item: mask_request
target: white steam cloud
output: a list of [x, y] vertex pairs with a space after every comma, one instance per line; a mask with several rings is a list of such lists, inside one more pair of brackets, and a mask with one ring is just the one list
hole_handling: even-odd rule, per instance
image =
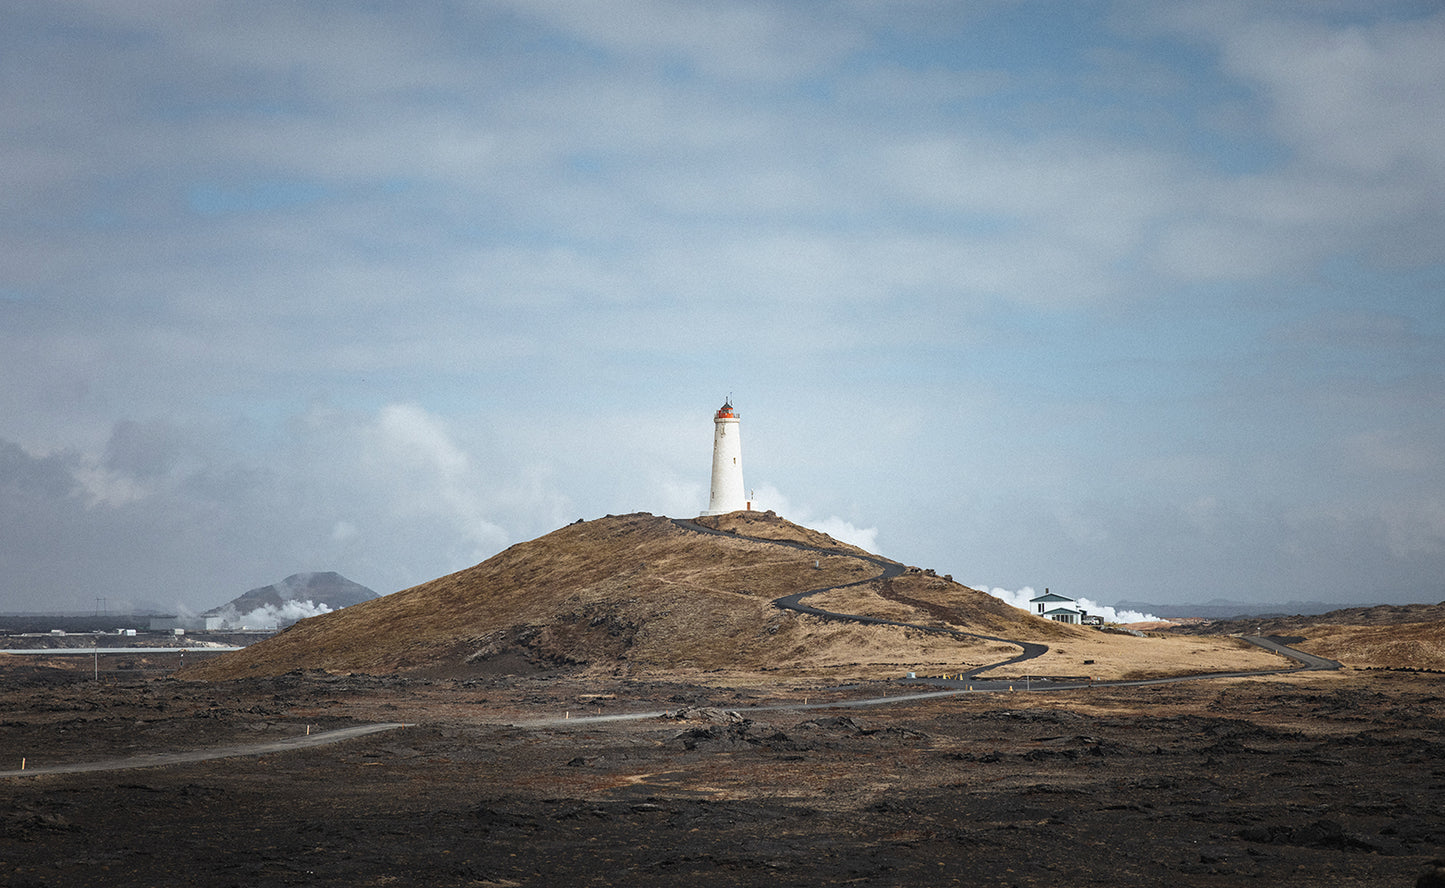
[[878, 531], [877, 527], [860, 528], [845, 520], [834, 516], [810, 524], [814, 529], [822, 532], [842, 542], [856, 546], [870, 552], [878, 552]]
[[[1150, 622], [1160, 621], [1160, 617], [1131, 610], [1117, 610], [1111, 606], [1101, 605], [1087, 598], [1079, 598], [1074, 600], [1078, 608], [1092, 615], [1099, 615], [1106, 623], [1119, 623]], [[1038, 593], [1031, 587], [1025, 586], [1018, 590], [1011, 590], [985, 585], [970, 585], [970, 587], [987, 593], [1013, 606], [1032, 613], [1029, 603]]]
[[309, 600], [292, 600], [283, 602], [280, 606], [265, 605], [245, 613], [238, 613], [234, 607], [229, 605], [217, 613], [223, 620], [223, 629], [271, 629], [284, 627], [306, 618], [331, 612], [332, 608], [325, 604], [317, 604]]
[[773, 510], [782, 517], [809, 528], [825, 533], [839, 541], [856, 546], [870, 552], [878, 552], [878, 527], [860, 527], [836, 515], [820, 518], [809, 507], [795, 506], [773, 485], [767, 484], [753, 490], [750, 496], [753, 509], [757, 511]]

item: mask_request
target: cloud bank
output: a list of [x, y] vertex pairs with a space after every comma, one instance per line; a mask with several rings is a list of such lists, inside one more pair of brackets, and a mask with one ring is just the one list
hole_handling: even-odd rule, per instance
[[95, 597], [210, 602], [294, 571], [337, 569], [383, 592], [422, 582], [578, 518], [639, 510], [686, 516], [705, 507], [710, 413], [730, 391], [744, 414], [746, 476], [792, 497], [781, 513], [888, 556], [1017, 588], [1044, 576], [1085, 596], [1165, 601], [1232, 600], [1441, 600], [1445, 592], [1445, 317], [1440, 300], [1445, 214], [1445, 12], [1421, 3], [1033, 2], [957, 4], [726, 2], [421, 2], [399, 7], [292, 2], [157, 4], [64, 0], [9, 8], [0, 45], [0, 473], [0, 608], [88, 607]]

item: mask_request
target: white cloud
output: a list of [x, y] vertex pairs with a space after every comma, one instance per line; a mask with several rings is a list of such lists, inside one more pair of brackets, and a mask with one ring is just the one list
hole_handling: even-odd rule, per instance
[[1445, 499], [1426, 498], [1420, 501], [1387, 503], [1382, 507], [1380, 519], [1385, 529], [1385, 535], [1389, 549], [1396, 557], [1407, 558], [1414, 556], [1437, 556], [1445, 551]]
[[395, 591], [483, 560], [519, 538], [559, 527], [566, 500], [545, 472], [462, 442], [439, 417], [413, 404], [390, 404], [368, 414], [316, 407], [287, 426], [281, 448], [256, 451], [223, 447], [198, 432], [159, 432], [133, 441], [125, 455], [131, 466], [170, 465], [171, 469], [142, 477], [96, 456], [71, 452], [40, 458], [12, 445], [0, 451], [0, 488], [21, 483], [15, 494], [0, 495], [0, 527], [25, 528], [7, 536], [18, 564], [28, 564], [28, 580], [11, 573], [6, 592], [17, 603], [48, 588], [57, 596], [85, 596], [98, 587], [130, 600], [183, 601], [200, 610], [233, 597], [243, 589], [298, 572], [332, 569], [383, 592]]
[[1163, 266], [1185, 276], [1249, 278], [1298, 271], [1334, 252], [1364, 252], [1376, 261], [1436, 262], [1445, 178], [1445, 61], [1438, 49], [1445, 37], [1445, 13], [1351, 21], [1315, 4], [1254, 4], [1229, 2], [1152, 5], [1140, 17], [1217, 48], [1224, 72], [1260, 94], [1265, 125], [1284, 148], [1283, 158], [1262, 173], [1200, 184], [1192, 190], [1196, 220], [1167, 235]]
[[388, 404], [380, 410], [373, 427], [378, 447], [376, 455], [380, 460], [405, 465], [435, 475], [444, 487], [459, 481], [469, 470], [469, 460], [451, 438], [438, 418], [414, 404]]
[[1437, 187], [1445, 182], [1445, 97], [1439, 87], [1445, 80], [1445, 57], [1438, 51], [1445, 39], [1445, 13], [1407, 21], [1386, 21], [1375, 24], [1328, 25], [1300, 17], [1270, 16], [1267, 7], [1258, 7], [1261, 19], [1220, 37], [1226, 66], [1237, 74], [1259, 81], [1268, 92], [1279, 132], [1313, 161], [1359, 175], [1428, 175]]
[[121, 507], [147, 498], [152, 492], [148, 485], [129, 475], [109, 469], [104, 466], [88, 461], [73, 468], [73, 476], [83, 492], [90, 507]]
[[[510, 534], [489, 516], [512, 479], [491, 479], [457, 441], [440, 418], [413, 404], [388, 404], [369, 417], [314, 407], [299, 425], [298, 460], [291, 469], [299, 478], [324, 479], [323, 497], [338, 504], [353, 499], [360, 500], [340, 518], [353, 532], [336, 542], [376, 544], [384, 528], [400, 520], [418, 530], [429, 527], [444, 534], [435, 542], [445, 544], [456, 567], [479, 561], [511, 542]], [[347, 495], [347, 487], [366, 492], [361, 498]], [[357, 506], [363, 503], [370, 507], [364, 518]]]
[[557, 0], [526, 0], [512, 4], [520, 14], [542, 17], [577, 38], [608, 49], [627, 59], [643, 59], [658, 63], [686, 63], [703, 74], [750, 81], [789, 80], [819, 71], [823, 66], [835, 63], [841, 54], [859, 43], [861, 38], [847, 28], [842, 17], [817, 18], [794, 11], [788, 5], [756, 2], [718, 3], [638, 0], [603, 7]]

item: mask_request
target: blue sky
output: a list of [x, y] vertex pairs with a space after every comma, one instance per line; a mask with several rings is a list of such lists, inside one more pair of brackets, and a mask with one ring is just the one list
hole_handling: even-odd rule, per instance
[[743, 416], [744, 470], [760, 506], [976, 585], [1045, 587], [1098, 601], [1441, 601], [1445, 582], [1445, 15], [1435, 3], [784, 2], [157, 3], [0, 4], [0, 610], [90, 609], [97, 599], [204, 608], [297, 571], [334, 570], [385, 593], [454, 571], [575, 519], [642, 510], [685, 517], [706, 507], [712, 413], [729, 393]]

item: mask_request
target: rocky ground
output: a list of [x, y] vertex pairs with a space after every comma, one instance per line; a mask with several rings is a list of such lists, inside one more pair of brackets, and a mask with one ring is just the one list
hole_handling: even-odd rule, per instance
[[[211, 684], [113, 671], [98, 684], [76, 665], [5, 668], [0, 723], [0, 769], [28, 767], [268, 739], [366, 722], [412, 722], [414, 726], [314, 749], [139, 770], [0, 778], [0, 883], [12, 886], [291, 885], [1207, 885], [1262, 884], [1408, 886], [1445, 848], [1445, 697], [1437, 675], [1361, 671], [1075, 692], [978, 694], [882, 707], [759, 711], [758, 705], [871, 696], [898, 691], [897, 685], [734, 691], [662, 682], [628, 682], [550, 674], [459, 681], [302, 675]], [[587, 714], [667, 709], [673, 717], [598, 723], [576, 720]], [[541, 727], [512, 726], [548, 717], [563, 719]]]

